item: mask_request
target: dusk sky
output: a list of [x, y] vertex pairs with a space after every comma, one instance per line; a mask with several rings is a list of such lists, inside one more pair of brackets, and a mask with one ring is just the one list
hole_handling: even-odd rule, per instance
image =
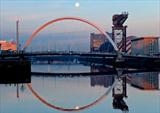
[[[15, 23], [18, 18], [20, 22], [20, 36], [22, 43], [31, 35], [33, 31], [46, 22], [60, 17], [70, 16], [75, 17], [80, 17], [88, 20], [97, 24], [102, 27], [105, 31], [111, 32], [112, 22], [112, 17], [114, 14], [118, 14], [125, 11], [129, 13], [129, 17], [125, 23], [128, 26], [127, 31], [127, 36], [131, 35], [140, 36], [160, 36], [160, 0], [0, 0], [0, 39], [15, 39]], [[52, 28], [48, 28], [45, 30], [45, 34], [49, 34], [52, 32], [59, 34], [63, 37], [64, 34], [72, 32], [80, 32], [75, 35], [81, 37], [86, 37], [81, 33], [87, 31], [88, 34], [94, 31], [92, 27], [80, 22], [71, 22], [73, 21], [68, 22], [64, 21], [65, 22], [60, 22], [55, 24]], [[78, 2], [79, 6], [75, 7], [75, 3]], [[66, 39], [62, 38], [61, 41]], [[75, 39], [78, 41], [80, 40]]]

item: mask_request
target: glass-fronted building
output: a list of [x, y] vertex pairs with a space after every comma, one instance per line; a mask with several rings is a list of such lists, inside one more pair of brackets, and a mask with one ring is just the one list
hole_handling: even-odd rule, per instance
[[156, 54], [160, 52], [160, 37], [142, 37], [135, 39], [131, 40], [131, 54], [134, 55], [152, 55]]
[[91, 33], [90, 38], [90, 51], [93, 52], [98, 52], [99, 51], [99, 47], [106, 41], [106, 39], [105, 35], [101, 34], [97, 34]]

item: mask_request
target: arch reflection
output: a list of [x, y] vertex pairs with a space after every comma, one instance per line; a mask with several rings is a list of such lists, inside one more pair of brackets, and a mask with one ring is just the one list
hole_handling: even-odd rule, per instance
[[64, 111], [72, 112], [73, 111], [79, 111], [90, 108], [91, 107], [97, 104], [103, 100], [104, 98], [108, 96], [108, 95], [112, 90], [115, 86], [117, 82], [117, 79], [108, 90], [101, 96], [92, 102], [88, 104], [81, 106], [77, 106], [74, 108], [65, 108], [61, 106], [58, 106], [54, 104], [52, 104], [47, 101], [41, 96], [40, 97], [40, 93], [39, 95], [35, 89], [34, 90], [31, 83], [27, 84], [27, 85], [29, 89], [36, 98], [44, 104], [49, 107], [57, 110]]
[[[57, 106], [48, 102], [43, 98], [32, 88], [31, 84], [28, 84], [28, 86], [36, 98], [37, 98], [43, 103], [49, 107], [62, 111], [69, 111], [67, 112], [74, 111], [78, 111], [82, 110], [87, 109], [97, 104], [103, 100], [108, 96], [109, 92], [113, 91], [112, 92], [112, 103], [113, 109], [118, 109], [122, 111], [123, 112], [129, 112], [129, 106], [128, 106], [126, 101], [125, 98], [127, 98], [127, 81], [132, 87], [133, 83], [137, 82], [137, 79], [141, 78], [139, 82], [142, 82], [144, 78], [145, 82], [145, 85], [149, 86], [150, 83], [147, 81], [149, 76], [147, 75], [145, 76], [143, 74], [143, 76], [132, 74], [135, 73], [143, 73], [147, 70], [126, 70], [128, 69], [123, 70], [119, 70], [123, 72], [117, 72], [113, 71], [116, 69], [110, 69], [100, 68], [98, 69], [91, 70], [94, 72], [100, 72], [100, 74], [98, 75], [91, 76], [87, 74], [84, 76], [90, 76], [90, 83], [91, 87], [100, 86], [102, 86], [106, 88], [110, 87], [105, 94], [98, 98], [94, 101], [86, 105], [82, 106], [76, 106], [72, 108], [66, 108], [62, 106]], [[66, 74], [66, 76], [64, 74], [64, 78], [65, 77], [68, 76], [69, 78], [72, 77], [76, 76], [82, 77], [82, 75], [74, 74], [75, 75], [71, 76], [73, 74]], [[156, 74], [154, 75], [153, 75], [156, 80], [158, 80], [157, 72], [153, 72], [150, 74]], [[105, 74], [103, 74], [102, 75], [102, 70], [103, 70], [106, 71]], [[53, 77], [55, 73], [52, 75], [50, 75], [50, 77], [52, 76]], [[109, 75], [105, 75], [107, 73], [108, 73], [109, 71]], [[116, 72], [117, 74], [117, 76], [113, 76], [115, 75]], [[149, 77], [153, 78], [152, 76]], [[158, 82], [154, 83], [157, 84], [157, 83]], [[151, 72], [146, 72], [149, 73]], [[151, 80], [150, 82], [152, 82]], [[154, 86], [153, 88], [155, 88]], [[147, 76], [147, 79], [146, 77]]]

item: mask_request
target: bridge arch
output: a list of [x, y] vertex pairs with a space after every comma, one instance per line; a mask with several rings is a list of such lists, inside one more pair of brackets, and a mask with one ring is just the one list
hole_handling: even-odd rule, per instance
[[37, 34], [40, 32], [49, 25], [60, 21], [69, 20], [74, 20], [82, 22], [87, 24], [90, 25], [95, 28], [102, 34], [104, 34], [109, 41], [112, 45], [115, 51], [118, 52], [118, 49], [116, 45], [107, 33], [100, 28], [99, 26], [92, 22], [88, 21], [88, 20], [77, 17], [61, 17], [63, 18], [59, 18], [49, 21], [41, 26], [32, 33], [32, 34], [26, 42], [23, 48], [24, 51], [30, 44]]

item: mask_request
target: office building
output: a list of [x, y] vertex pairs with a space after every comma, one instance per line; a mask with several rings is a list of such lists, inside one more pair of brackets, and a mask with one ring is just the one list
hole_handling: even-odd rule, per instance
[[0, 40], [0, 50], [3, 51], [16, 51], [17, 46], [15, 42], [13, 41]]
[[156, 54], [160, 52], [160, 37], [142, 37], [135, 39], [131, 40], [131, 54], [134, 55], [152, 55]]
[[99, 51], [99, 47], [106, 41], [106, 39], [105, 35], [101, 34], [97, 34], [91, 33], [90, 38], [90, 51], [93, 52], [98, 52]]

